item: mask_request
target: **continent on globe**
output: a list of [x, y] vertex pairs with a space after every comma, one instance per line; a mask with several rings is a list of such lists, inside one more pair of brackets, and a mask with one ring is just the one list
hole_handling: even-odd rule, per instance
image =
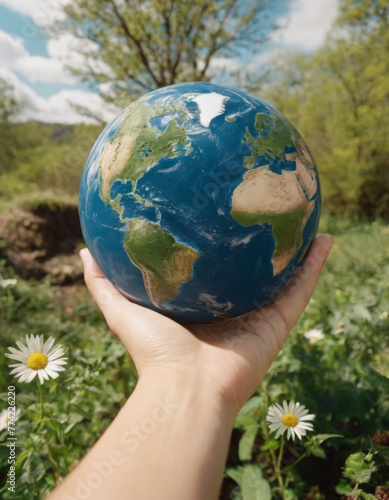
[[122, 125], [111, 139], [103, 153], [100, 162], [101, 197], [105, 202], [110, 203], [110, 191], [113, 184], [116, 180], [131, 181], [133, 193], [136, 189], [136, 183], [148, 169], [164, 158], [172, 158], [178, 155], [176, 148], [180, 146], [187, 147], [186, 152], [190, 151], [188, 140], [184, 127], [179, 125], [172, 117], [162, 134], [159, 129], [151, 125], [152, 119], [167, 115], [173, 111], [177, 111], [182, 114], [187, 112], [178, 104], [153, 107], [149, 105], [143, 99], [139, 99], [132, 107], [130, 118], [124, 121]]
[[[274, 159], [287, 160], [295, 162], [295, 170], [283, 170], [279, 173], [271, 171], [268, 165], [259, 167], [244, 174], [243, 181], [233, 192], [231, 216], [237, 221], [244, 226], [267, 223], [272, 226], [272, 231], [276, 244], [272, 259], [274, 276], [280, 274], [288, 265], [303, 243], [303, 233], [305, 226], [313, 211], [315, 203], [312, 199], [316, 192], [317, 186], [314, 163], [302, 139], [295, 136], [291, 127], [287, 125], [283, 119], [275, 115], [269, 116], [258, 113], [255, 120], [255, 126], [259, 133], [258, 138], [254, 139], [247, 129], [244, 138], [244, 142], [251, 145], [253, 155], [244, 157], [245, 168], [251, 169], [259, 156], [266, 155]], [[285, 154], [285, 146], [295, 146], [297, 152]], [[267, 135], [263, 134], [267, 128]]]
[[181, 282], [188, 282], [192, 277], [192, 266], [199, 256], [198, 252], [177, 242], [174, 237], [168, 234], [157, 225], [149, 222], [142, 218], [136, 218], [128, 222], [128, 231], [124, 238], [124, 247], [133, 263], [141, 270], [146, 290], [153, 304], [158, 307], [162, 307], [177, 295]]
[[289, 282], [302, 265], [315, 237], [320, 217], [321, 199], [319, 180], [314, 162], [307, 146], [297, 131], [281, 113], [263, 100], [233, 88], [203, 82], [172, 85], [152, 92], [135, 101], [104, 129], [90, 153], [81, 179], [79, 205], [81, 225], [86, 243], [106, 277], [129, 299], [180, 321], [197, 322], [220, 321], [242, 315], [272, 300]]
[[281, 175], [270, 171], [268, 167], [264, 166], [248, 172], [244, 175], [244, 180], [235, 190], [233, 194], [231, 216], [244, 226], [267, 223], [272, 226], [272, 231], [276, 244], [272, 259], [274, 276], [280, 274], [287, 266], [303, 242], [302, 234], [306, 223], [314, 208], [314, 201], [308, 201], [300, 184], [301, 178], [296, 171], [283, 171]]

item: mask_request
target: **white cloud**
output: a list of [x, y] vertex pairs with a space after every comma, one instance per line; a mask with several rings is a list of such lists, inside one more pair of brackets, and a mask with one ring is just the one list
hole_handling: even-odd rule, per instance
[[23, 40], [12, 36], [5, 32], [0, 30], [0, 66], [8, 67], [12, 65], [15, 60], [28, 56], [28, 52], [26, 50], [24, 45]]
[[[64, 66], [68, 65], [78, 69], [84, 68], [86, 64], [93, 64], [94, 70], [109, 73], [110, 69], [108, 65], [101, 61], [96, 56], [98, 49], [98, 45], [90, 40], [77, 38], [69, 33], [47, 41], [47, 50], [50, 57], [56, 60], [61, 61]], [[87, 58], [82, 54], [87, 53]]]
[[71, 105], [71, 103], [80, 105], [93, 110], [95, 114], [108, 122], [112, 120], [117, 114], [117, 110], [110, 110], [98, 94], [77, 89], [63, 90], [47, 98], [41, 97], [28, 85], [20, 81], [18, 77], [10, 70], [6, 68], [0, 68], [0, 78], [4, 79], [14, 87], [16, 96], [18, 99], [23, 101], [23, 109], [16, 118], [19, 121], [35, 120], [50, 123], [95, 123], [92, 118], [81, 116]]
[[29, 18], [38, 26], [48, 26], [52, 24], [54, 20], [63, 17], [62, 10], [62, 6], [69, 2], [66, 0], [0, 0], [0, 5], [1, 5], [17, 13]]
[[[17, 119], [22, 121], [33, 120], [48, 122], [75, 123], [81, 122], [92, 123], [94, 119], [83, 116], [72, 107], [71, 103], [93, 110], [94, 114], [107, 121], [113, 120], [119, 110], [108, 107], [98, 94], [75, 88], [71, 89], [65, 89], [47, 98], [43, 98], [27, 84], [22, 82], [19, 77], [24, 77], [30, 84], [43, 83], [52, 83], [75, 86], [77, 82], [76, 78], [65, 69], [65, 64], [72, 62], [75, 66], [85, 64], [85, 59], [80, 53], [80, 43], [85, 47], [84, 43], [70, 35], [49, 40], [47, 44], [48, 57], [30, 55], [25, 46], [25, 41], [6, 32], [0, 30], [0, 76], [14, 87], [16, 95], [23, 103], [23, 109]], [[89, 48], [93, 55], [93, 44]]]
[[313, 51], [322, 45], [328, 32], [336, 18], [339, 10], [339, 0], [321, 0], [319, 3], [312, 0], [293, 0], [291, 4], [289, 15], [276, 20], [283, 28], [272, 33], [271, 40], [277, 44], [290, 48], [308, 51]]
[[29, 56], [29, 57], [18, 59], [12, 66], [15, 71], [28, 79], [32, 83], [40, 82], [47, 83], [60, 83], [65, 85], [76, 84], [77, 80], [71, 75], [66, 72], [63, 65], [60, 61], [38, 56]]
[[63, 63], [60, 59], [52, 57], [32, 56], [27, 52], [23, 40], [0, 30], [0, 67], [7, 68], [23, 76], [31, 82], [34, 83], [38, 82], [51, 83], [75, 84], [76, 80], [65, 68]]

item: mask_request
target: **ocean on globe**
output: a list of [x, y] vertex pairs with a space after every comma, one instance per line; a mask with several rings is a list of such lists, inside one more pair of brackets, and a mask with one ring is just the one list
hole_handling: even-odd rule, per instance
[[316, 234], [321, 210], [321, 196], [317, 170], [306, 143], [286, 118], [267, 102], [236, 89], [209, 83], [185, 83], [158, 89], [135, 101], [104, 129], [92, 149], [85, 165], [79, 192], [79, 212], [85, 242], [106, 277], [130, 300], [183, 322], [209, 322], [240, 316], [274, 299], [300, 268]]

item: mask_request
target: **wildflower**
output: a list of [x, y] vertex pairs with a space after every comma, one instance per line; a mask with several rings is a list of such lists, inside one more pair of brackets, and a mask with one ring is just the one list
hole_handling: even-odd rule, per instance
[[345, 328], [343, 323], [338, 323], [337, 328], [334, 332], [335, 335], [336, 333], [336, 335], [345, 331]]
[[312, 329], [304, 333], [304, 337], [308, 340], [310, 344], [313, 344], [323, 339], [324, 337], [324, 335], [322, 331], [318, 329]]
[[288, 403], [284, 401], [282, 406], [276, 403], [269, 407], [266, 421], [269, 422], [270, 432], [277, 431], [274, 439], [278, 439], [287, 430], [287, 439], [295, 439], [295, 434], [300, 439], [305, 436], [307, 431], [313, 431], [313, 424], [306, 421], [314, 420], [315, 416], [314, 414], [307, 414], [310, 412], [302, 404], [293, 402]]
[[383, 311], [379, 316], [379, 318], [383, 320], [388, 318], [389, 314], [388, 311]]
[[7, 288], [9, 286], [16, 285], [17, 283], [17, 279], [7, 279], [5, 280], [0, 280], [0, 286], [3, 288]]
[[64, 352], [61, 346], [53, 348], [54, 338], [50, 337], [44, 344], [43, 335], [31, 336], [26, 335], [26, 347], [21, 341], [15, 341], [20, 350], [10, 347], [8, 348], [11, 353], [4, 355], [19, 362], [9, 366], [14, 368], [10, 373], [19, 378], [19, 382], [31, 382], [37, 374], [41, 384], [50, 377], [55, 378], [59, 376], [58, 372], [65, 369], [62, 365], [67, 363], [66, 358], [63, 357]]
[[7, 408], [1, 412], [0, 415], [0, 431], [8, 427], [8, 422], [11, 420], [14, 424], [18, 418], [20, 411], [18, 408], [15, 413], [15, 417], [11, 419], [10, 417], [9, 419], [8, 408]]
[[72, 307], [68, 306], [65, 308], [65, 312], [68, 314], [71, 314], [73, 310]]

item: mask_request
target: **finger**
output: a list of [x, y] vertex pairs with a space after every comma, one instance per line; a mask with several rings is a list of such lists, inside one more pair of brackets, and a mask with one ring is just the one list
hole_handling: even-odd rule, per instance
[[112, 309], [112, 305], [116, 303], [123, 304], [129, 302], [124, 297], [113, 285], [109, 280], [107, 280], [95, 261], [88, 249], [85, 248], [80, 251], [80, 256], [84, 266], [84, 276], [87, 287], [98, 306], [100, 308], [107, 320], [110, 315], [111, 317]]
[[149, 331], [153, 331], [156, 320], [162, 329], [166, 322], [171, 321], [166, 318], [162, 317], [157, 313], [132, 302], [121, 294], [115, 287], [104, 275], [90, 253], [88, 249], [81, 249], [80, 256], [84, 265], [84, 275], [86, 284], [91, 294], [104, 316], [110, 329], [116, 334], [130, 353], [135, 353], [137, 344], [146, 339], [149, 334]]

